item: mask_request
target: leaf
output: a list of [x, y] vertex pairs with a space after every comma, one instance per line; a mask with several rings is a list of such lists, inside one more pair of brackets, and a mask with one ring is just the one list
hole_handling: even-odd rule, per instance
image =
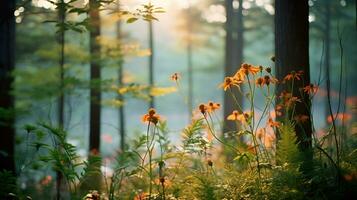
[[138, 18], [134, 17], [132, 17], [126, 20], [128, 21], [125, 22], [129, 23], [132, 23], [138, 20]]
[[177, 88], [175, 87], [153, 87], [152, 89], [151, 87], [150, 94], [152, 96], [161, 96], [172, 93], [177, 91]]

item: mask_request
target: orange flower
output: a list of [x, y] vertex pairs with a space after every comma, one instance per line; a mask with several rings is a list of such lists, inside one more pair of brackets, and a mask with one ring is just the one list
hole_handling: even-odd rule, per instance
[[295, 80], [300, 80], [302, 79], [303, 71], [301, 70], [297, 72], [293, 71], [289, 73], [284, 77], [284, 81]]
[[246, 112], [241, 114], [238, 114], [240, 113], [236, 110], [234, 110], [228, 117], [227, 115], [227, 120], [234, 121], [240, 121], [242, 123], [246, 123], [248, 120], [250, 116], [250, 114]]
[[205, 115], [207, 110], [207, 106], [204, 104], [200, 104], [198, 108], [201, 113], [201, 114]]
[[180, 74], [178, 73], [173, 73], [175, 74], [171, 75], [170, 79], [173, 81], [177, 82], [180, 78]]
[[220, 104], [219, 103], [215, 103], [211, 101], [209, 101], [207, 105], [207, 111], [210, 112], [214, 112], [214, 111], [219, 109], [220, 108]]
[[232, 87], [233, 86], [237, 86], [238, 88], [240, 83], [242, 83], [238, 81], [232, 77], [225, 77], [224, 82], [219, 86], [222, 87], [224, 90], [225, 92], [227, 89]]
[[298, 122], [303, 123], [307, 121], [308, 119], [309, 121], [309, 116], [305, 115], [298, 115], [293, 118]]
[[90, 150], [90, 155], [93, 156], [98, 156], [99, 154], [99, 153], [98, 149], [94, 148]]
[[232, 113], [232, 115], [231, 113], [228, 117], [227, 115], [227, 120], [236, 121], [238, 120], [239, 112], [236, 110], [235, 109]]
[[268, 87], [270, 84], [270, 83], [274, 84], [278, 83], [278, 80], [276, 78], [268, 76], [267, 74], [265, 77], [264, 75], [264, 82]]
[[272, 68], [268, 67], [264, 70], [266, 70], [266, 72], [270, 74], [271, 73], [271, 69]]
[[280, 122], [275, 121], [274, 122], [272, 118], [269, 118], [268, 121], [268, 125], [271, 127], [279, 127], [280, 126]]
[[150, 108], [147, 114], [143, 115], [142, 117], [142, 121], [145, 122], [150, 122], [155, 124], [155, 125], [159, 122], [160, 118], [160, 115], [156, 114], [156, 112], [154, 108]]
[[266, 133], [266, 129], [265, 128], [262, 128], [258, 129], [256, 133], [256, 137], [260, 140], [262, 140], [262, 139]]
[[318, 86], [313, 84], [310, 84], [306, 86], [303, 88], [303, 91], [307, 93], [308, 94], [313, 94], [317, 93], [318, 89]]
[[[347, 121], [351, 120], [352, 116], [351, 114], [347, 113], [339, 113], [336, 115], [335, 113], [334, 117], [335, 121], [337, 119], [342, 122], [343, 121]], [[332, 123], [332, 115], [331, 115], [327, 117], [327, 121], [328, 123]]]
[[172, 182], [166, 178], [165, 177], [161, 177], [159, 178], [158, 178], [154, 180], [154, 184], [159, 185], [165, 184], [163, 185], [166, 187], [170, 187], [172, 184]]
[[279, 83], [277, 82], [279, 81], [275, 78], [267, 75], [263, 77], [258, 77], [260, 78], [256, 79], [256, 84], [261, 87], [264, 85], [270, 86], [268, 85], [273, 84]]
[[264, 84], [264, 78], [260, 77], [257, 79], [256, 80], [256, 85], [260, 87], [262, 87]]
[[140, 193], [134, 197], [134, 200], [145, 200], [149, 199], [149, 194], [150, 193], [142, 192]]
[[52, 176], [48, 175], [44, 177], [40, 180], [40, 184], [42, 185], [46, 185], [45, 186], [50, 184], [52, 180]]
[[283, 103], [283, 105], [289, 108], [290, 107], [296, 103], [297, 102], [301, 102], [301, 100], [296, 97], [292, 96], [292, 93], [291, 93], [284, 91], [283, 91], [279, 97], [282, 99]]
[[241, 67], [238, 72], [242, 76], [251, 74], [254, 75], [259, 72], [260, 72], [260, 68], [258, 67], [256, 67], [250, 64], [244, 63], [241, 66]]
[[245, 78], [245, 75], [240, 72], [240, 70], [238, 70], [233, 77], [233, 78], [236, 82], [240, 83], [244, 82]]

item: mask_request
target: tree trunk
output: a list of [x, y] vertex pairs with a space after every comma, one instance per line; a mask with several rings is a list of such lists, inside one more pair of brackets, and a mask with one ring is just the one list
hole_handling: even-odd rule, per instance
[[[299, 115], [305, 115], [310, 116], [310, 102], [308, 96], [305, 94], [301, 95], [299, 88], [310, 83], [309, 58], [309, 29], [308, 18], [309, 10], [307, 1], [299, 0], [293, 0], [289, 1], [283, 0], [275, 0], [275, 59], [277, 78], [282, 81], [286, 74], [292, 71], [296, 71], [303, 70], [304, 72], [303, 80], [299, 81], [295, 81], [293, 95], [302, 100], [302, 102], [297, 102], [296, 104], [294, 116]], [[311, 147], [311, 122], [309, 121], [295, 127], [298, 141], [301, 149], [306, 150]], [[282, 91], [287, 90], [287, 86], [279, 86], [277, 89], [277, 95], [279, 95]]]
[[[59, 29], [61, 30], [58, 34], [58, 44], [60, 45], [59, 60], [59, 68], [60, 76], [58, 106], [58, 126], [63, 129], [64, 129], [64, 67], [65, 57], [64, 53], [65, 41], [65, 30], [63, 29]], [[60, 23], [64, 23], [66, 15], [65, 4], [64, 0], [61, 0], [61, 1], [58, 7], [58, 22]], [[56, 174], [56, 198], [59, 199], [61, 198], [61, 190], [62, 180], [63, 178], [61, 172], [57, 171]]]
[[[240, 65], [243, 61], [243, 36], [244, 32], [243, 19], [242, 11], [244, 10], [242, 6], [243, 0], [239, 0], [239, 6], [238, 10], [234, 11], [233, 4], [233, 0], [226, 0], [225, 4], [226, 8], [226, 36], [225, 59], [225, 77], [234, 75]], [[225, 92], [224, 97], [224, 118], [231, 114], [233, 110], [237, 109], [234, 100], [229, 92]], [[223, 130], [225, 133], [236, 129], [235, 123], [231, 121], [225, 120], [224, 123]], [[238, 103], [242, 104], [242, 99], [241, 95], [239, 95], [238, 91], [233, 91], [233, 92], [237, 98]]]
[[[154, 53], [153, 30], [153, 22], [151, 21], [148, 22], [149, 26], [149, 46], [151, 53], [149, 57], [149, 86], [152, 87], [154, 86]], [[150, 102], [149, 104], [150, 108], [154, 108], [155, 104], [155, 100], [153, 96], [150, 96]]]
[[[121, 28], [121, 24], [120, 20], [118, 20], [117, 25], [117, 37], [120, 46], [118, 46], [120, 52], [120, 60], [118, 64], [118, 82], [119, 86], [122, 86], [123, 84], [123, 60], [124, 62], [123, 57], [120, 47], [121, 49], [122, 41]], [[123, 152], [125, 149], [125, 114], [124, 105], [123, 105], [119, 107], [119, 126], [120, 144], [120, 148]], [[124, 100], [124, 98], [122, 94], [118, 93], [118, 98], [122, 103]], [[118, 10], [120, 10], [120, 0], [118, 0]]]
[[0, 1], [0, 111], [4, 112], [0, 117], [0, 131], [1, 135], [0, 146], [0, 170], [6, 170], [11, 172], [15, 175], [16, 171], [15, 170], [14, 150], [15, 148], [15, 133], [14, 124], [15, 120], [14, 103], [14, 98], [11, 93], [12, 85], [14, 80], [11, 74], [15, 66], [14, 60], [15, 42], [15, 19], [14, 15], [15, 7], [15, 0], [7, 0], [3, 1]]
[[100, 152], [100, 135], [101, 113], [101, 89], [100, 84], [101, 74], [101, 70], [99, 62], [100, 58], [100, 46], [97, 41], [97, 39], [100, 35], [100, 23], [99, 6], [99, 2], [96, 0], [90, 0], [90, 17], [90, 52], [91, 57], [90, 66], [90, 78], [91, 82], [90, 93], [90, 134], [89, 151], [95, 151]]

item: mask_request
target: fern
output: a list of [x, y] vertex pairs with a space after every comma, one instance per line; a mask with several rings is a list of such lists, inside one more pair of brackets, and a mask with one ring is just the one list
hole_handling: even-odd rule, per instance
[[195, 192], [198, 199], [211, 200], [216, 200], [216, 191], [217, 189], [215, 185], [212, 177], [203, 175], [195, 177], [198, 179], [198, 185], [195, 189], [197, 190]]
[[281, 126], [280, 131], [281, 138], [278, 143], [276, 155], [277, 163], [282, 164], [287, 164], [295, 167], [299, 166], [299, 165], [301, 161], [301, 154], [298, 148], [297, 140], [294, 128], [294, 124], [290, 122], [286, 122]]
[[203, 128], [203, 119], [197, 119], [199, 120], [194, 120], [190, 125], [183, 130], [183, 141], [184, 149], [189, 152], [194, 153], [201, 153], [210, 145], [208, 140], [204, 137], [202, 135], [201, 131]]

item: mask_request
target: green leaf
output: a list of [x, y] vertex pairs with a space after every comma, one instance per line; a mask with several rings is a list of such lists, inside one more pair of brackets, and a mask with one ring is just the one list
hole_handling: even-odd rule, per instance
[[134, 17], [132, 17], [126, 20], [128, 21], [125, 22], [129, 23], [132, 23], [138, 20], [138, 18]]

